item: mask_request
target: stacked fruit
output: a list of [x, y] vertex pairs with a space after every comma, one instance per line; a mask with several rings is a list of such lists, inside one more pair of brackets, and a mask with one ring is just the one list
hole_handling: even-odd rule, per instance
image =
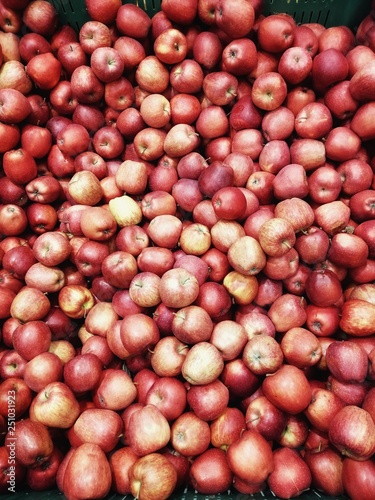
[[45, 0], [0, 0], [0, 155], [0, 301], [1, 351], [0, 362], [1, 492], [58, 488], [68, 499], [104, 498], [109, 492], [161, 500], [189, 485], [201, 493], [214, 495], [232, 488], [244, 495], [270, 489], [280, 498], [291, 498], [312, 487], [332, 496], [346, 494], [353, 499], [371, 499], [375, 490], [375, 148], [375, 55], [371, 35], [371, 12], [355, 34], [347, 26], [326, 27], [316, 23], [297, 24], [289, 14], [262, 15], [261, 0], [162, 0], [160, 12], [151, 17], [138, 6], [115, 0], [85, 0], [90, 19], [77, 31], [59, 23], [55, 7]]

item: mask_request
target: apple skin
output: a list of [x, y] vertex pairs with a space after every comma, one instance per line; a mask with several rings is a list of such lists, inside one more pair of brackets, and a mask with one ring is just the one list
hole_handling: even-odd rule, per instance
[[192, 411], [186, 411], [171, 424], [171, 444], [174, 450], [186, 457], [195, 457], [201, 454], [209, 448], [210, 444], [210, 427], [209, 423], [201, 419]]
[[[329, 438], [332, 443], [344, 456], [361, 461], [367, 460], [373, 455], [375, 447], [375, 424], [370, 415], [367, 411], [358, 406], [349, 404], [340, 409], [332, 419], [328, 432]], [[360, 437], [366, 435], [366, 440]]]
[[[109, 493], [111, 485], [111, 469], [107, 457], [98, 444], [84, 443], [72, 449], [72, 453], [65, 465], [63, 474], [61, 491], [68, 497], [91, 496], [95, 495], [104, 497]], [[75, 473], [79, 473], [78, 477], [74, 480]]]
[[191, 386], [187, 393], [187, 401], [190, 407], [196, 414], [200, 418], [207, 421], [213, 420], [219, 417], [227, 406], [229, 402], [229, 389], [218, 379], [213, 382], [200, 386]]
[[57, 12], [54, 6], [43, 0], [39, 0], [32, 4], [28, 4], [23, 11], [22, 18], [25, 25], [32, 31], [47, 37], [52, 35], [56, 30], [58, 22]]
[[59, 447], [55, 446], [51, 456], [49, 460], [41, 466], [34, 468], [28, 468], [26, 476], [26, 481], [29, 488], [33, 491], [43, 491], [54, 488], [56, 484], [56, 479], [57, 471], [64, 456], [63, 451]]
[[129, 474], [130, 490], [133, 496], [137, 498], [162, 499], [168, 499], [176, 486], [178, 478], [178, 474], [175, 466], [166, 456], [161, 453], [155, 452], [139, 458], [129, 469]]
[[273, 452], [274, 469], [270, 474], [267, 480], [268, 485], [275, 495], [280, 496], [283, 498], [288, 498], [299, 495], [304, 491], [310, 488], [312, 479], [310, 469], [303, 459], [299, 451], [285, 447], [281, 447]]
[[155, 405], [161, 412], [165, 416], [168, 421], [172, 421], [179, 417], [184, 411], [186, 407], [187, 396], [187, 392], [183, 382], [173, 377], [160, 377], [152, 384], [147, 393], [145, 400], [146, 405], [151, 404]]
[[[339, 50], [335, 48], [329, 48], [317, 53], [313, 60], [312, 75], [314, 86], [318, 91], [323, 93], [333, 84], [345, 80], [348, 74], [349, 68], [348, 62], [344, 54]], [[324, 74], [324, 78], [322, 78], [322, 74]]]
[[320, 450], [305, 450], [304, 459], [309, 467], [312, 475], [312, 486], [330, 496], [339, 496], [344, 494], [343, 480], [342, 476], [343, 466], [343, 459], [335, 449], [330, 447]]
[[[53, 442], [48, 428], [39, 422], [33, 422], [30, 418], [26, 418], [19, 421], [15, 433], [15, 438], [17, 438], [16, 457], [17, 461], [22, 465], [26, 467], [37, 467], [48, 461], [53, 452]], [[5, 442], [12, 441], [12, 437], [8, 434], [5, 438]]]
[[287, 95], [287, 84], [283, 77], [277, 71], [271, 71], [260, 75], [254, 81], [252, 89], [252, 97], [254, 104], [264, 111], [271, 111], [277, 109], [284, 101]]
[[[276, 372], [266, 378], [265, 379], [262, 384], [262, 389], [266, 397], [276, 406], [282, 410], [292, 414], [296, 414], [301, 412], [307, 407], [311, 400], [311, 388], [306, 376], [302, 370], [292, 365], [283, 364]], [[287, 393], [284, 393], [282, 388], [284, 384], [288, 384], [288, 389]], [[282, 393], [280, 394], [280, 388]]]
[[189, 476], [190, 482], [196, 491], [197, 491], [201, 494], [215, 494], [227, 491], [231, 486], [233, 479], [233, 474], [228, 464], [225, 451], [217, 448], [210, 448], [194, 459], [194, 460], [190, 468]]
[[30, 321], [17, 327], [13, 333], [12, 339], [14, 347], [21, 356], [28, 361], [32, 359], [39, 354], [48, 351], [52, 337], [51, 331], [49, 327], [45, 322], [39, 320], [37, 321]]
[[266, 397], [261, 395], [252, 399], [247, 407], [245, 415], [247, 429], [253, 429], [257, 431], [269, 441], [275, 440], [279, 439], [286, 425], [287, 420], [285, 412], [279, 409], [269, 401]]
[[294, 25], [287, 16], [281, 16], [277, 14], [273, 14], [268, 16], [260, 21], [258, 27], [258, 41], [262, 50], [273, 53], [284, 53], [288, 48], [292, 46], [294, 39], [293, 31], [295, 26]]
[[116, 446], [119, 440], [123, 430], [123, 421], [120, 415], [113, 410], [92, 408], [87, 408], [80, 413], [72, 428], [75, 435], [81, 442], [93, 443], [98, 444], [105, 453], [111, 452]]
[[253, 27], [255, 19], [255, 12], [251, 3], [246, 0], [242, 0], [239, 2], [232, 0], [228, 1], [218, 0], [215, 11], [215, 22], [219, 29], [221, 29], [227, 35], [232, 38], [241, 38], [247, 36]]
[[32, 395], [31, 390], [27, 384], [24, 380], [18, 377], [9, 377], [2, 382], [0, 386], [0, 413], [5, 419], [8, 415], [9, 402], [8, 404], [9, 395], [15, 393], [15, 398], [14, 414], [16, 419], [18, 419], [25, 413], [27, 408], [31, 403]]
[[318, 340], [314, 334], [305, 328], [292, 328], [286, 332], [281, 340], [280, 345], [284, 355], [285, 360], [290, 364], [292, 364], [300, 368], [306, 368], [310, 366], [313, 366], [320, 361], [322, 354], [322, 349]]
[[49, 427], [54, 427], [64, 429], [70, 428], [78, 416], [80, 411], [79, 403], [71, 389], [63, 381], [56, 381], [49, 384], [37, 393], [30, 406], [30, 418], [34, 421], [40, 422]]
[[171, 429], [167, 420], [158, 408], [151, 404], [149, 404], [135, 410], [130, 417], [127, 428], [127, 435], [129, 440], [129, 444], [138, 456], [145, 456], [162, 449], [169, 441], [171, 437]]
[[[327, 366], [335, 378], [345, 382], [350, 381], [360, 383], [366, 379], [368, 370], [368, 357], [366, 351], [361, 346], [349, 341], [337, 341], [332, 343], [327, 349], [325, 354]], [[338, 361], [343, 356], [347, 361], [343, 361], [345, 365], [345, 370], [342, 370], [342, 361]]]
[[229, 445], [227, 452], [227, 459], [230, 467], [234, 474], [247, 482], [259, 484], [265, 481], [274, 468], [274, 463], [271, 445], [261, 434], [254, 430], [249, 429], [243, 432], [238, 440]]
[[[363, 337], [371, 336], [374, 332], [372, 325], [372, 316], [375, 312], [375, 306], [366, 301], [359, 299], [350, 299], [345, 301], [342, 307], [342, 314], [340, 320], [340, 328], [346, 333], [354, 337], [360, 336]], [[364, 322], [359, 319], [366, 317], [366, 321]]]
[[130, 484], [128, 476], [128, 473], [131, 467], [136, 461], [139, 458], [129, 446], [125, 446], [121, 448], [114, 451], [109, 457], [109, 463], [111, 468], [112, 476], [112, 489], [118, 494], [126, 495], [130, 493]]
[[242, 358], [246, 366], [255, 374], [260, 376], [275, 373], [282, 365], [284, 358], [283, 352], [278, 342], [273, 337], [266, 334], [259, 334], [251, 337], [246, 344], [242, 354]]
[[342, 477], [343, 481], [344, 491], [354, 499], [352, 500], [360, 500], [358, 499], [370, 500], [371, 494], [374, 484], [374, 463], [372, 459], [360, 461], [347, 457], [345, 457], [343, 461]]
[[106, 408], [115, 411], [123, 410], [135, 401], [137, 394], [137, 389], [129, 374], [123, 370], [115, 367], [109, 368], [107, 367], [102, 373], [102, 377], [93, 394], [93, 400], [96, 407], [101, 408]]

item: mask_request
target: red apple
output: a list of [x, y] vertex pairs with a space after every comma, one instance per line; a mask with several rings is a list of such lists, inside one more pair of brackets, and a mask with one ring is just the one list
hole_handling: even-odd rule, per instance
[[270, 71], [260, 75], [254, 81], [252, 89], [252, 97], [254, 104], [263, 110], [268, 111], [274, 110], [280, 106], [284, 101], [287, 95], [287, 84], [281, 74], [274, 71]]
[[191, 386], [187, 393], [187, 402], [190, 408], [197, 416], [203, 420], [210, 421], [220, 417], [222, 413], [228, 405], [229, 401], [229, 389], [218, 379], [208, 384]]
[[283, 497], [291, 497], [300, 495], [304, 491], [310, 488], [312, 480], [310, 469], [302, 457], [299, 451], [297, 450], [286, 447], [280, 447], [273, 452], [273, 456], [274, 468], [267, 479], [267, 484], [274, 493], [276, 495]]
[[161, 8], [162, 11], [166, 16], [169, 19], [173, 22], [183, 25], [190, 25], [194, 20], [197, 14], [197, 1], [184, 0], [182, 4], [178, 8], [173, 1], [169, 0], [165, 0]]
[[31, 468], [27, 470], [26, 479], [27, 484], [29, 488], [33, 491], [44, 491], [49, 489], [55, 487], [56, 481], [57, 471], [62, 461], [64, 456], [63, 451], [59, 447], [55, 446], [51, 456], [48, 461], [41, 465], [35, 468]]
[[313, 390], [311, 402], [305, 410], [304, 413], [307, 417], [311, 425], [323, 432], [328, 432], [331, 421], [338, 411], [345, 406], [345, 402], [335, 393], [325, 388], [318, 388]]
[[132, 466], [136, 461], [139, 458], [129, 446], [125, 446], [116, 450], [110, 455], [109, 459], [109, 463], [111, 468], [112, 476], [112, 487], [117, 494], [121, 494], [125, 495], [130, 493], [130, 484], [128, 476], [128, 472]]
[[224, 367], [224, 361], [220, 353], [217, 348], [208, 342], [202, 341], [193, 345], [187, 353], [181, 369], [181, 373], [184, 379], [192, 385], [202, 385], [210, 383], [216, 380], [222, 372]]
[[144, 353], [148, 349], [153, 347], [158, 341], [160, 337], [160, 332], [153, 318], [143, 313], [136, 313], [124, 317], [121, 321], [120, 335], [124, 347], [128, 353], [128, 355], [135, 355]]
[[343, 461], [342, 474], [342, 479], [345, 492], [351, 496], [355, 500], [362, 498], [367, 500], [369, 493], [373, 487], [374, 464], [372, 459], [360, 461], [347, 457], [345, 457]]
[[236, 131], [246, 129], [257, 128], [262, 124], [263, 115], [261, 111], [256, 107], [252, 100], [251, 95], [245, 95], [238, 98], [233, 104], [229, 118], [229, 122], [231, 127]]
[[62, 362], [58, 356], [50, 351], [44, 352], [36, 356], [25, 365], [24, 379], [27, 384], [34, 392], [38, 392], [51, 382], [62, 380], [63, 370], [63, 366]]
[[[68, 460], [62, 473], [62, 490], [66, 496], [76, 497], [78, 495], [93, 496], [93, 495], [105, 497], [110, 491], [112, 479], [111, 476], [111, 471], [107, 457], [99, 445], [91, 443], [84, 443], [74, 448]], [[75, 474], [78, 474], [76, 481], [72, 481]]]
[[9, 377], [2, 382], [0, 386], [0, 413], [4, 418], [8, 418], [10, 420], [15, 420], [24, 415], [32, 400], [32, 393], [30, 388], [27, 384], [26, 381], [18, 377]]
[[286, 414], [272, 403], [263, 395], [256, 397], [250, 401], [247, 407], [245, 415], [246, 421], [246, 429], [255, 430], [261, 434], [266, 439], [270, 441], [279, 439], [286, 425], [287, 419]]
[[328, 48], [316, 54], [313, 60], [312, 74], [314, 87], [319, 92], [324, 93], [331, 85], [346, 79], [349, 69], [348, 61], [342, 51], [336, 48]]
[[[367, 460], [373, 455], [375, 446], [375, 424], [370, 415], [367, 411], [358, 406], [349, 404], [340, 409], [332, 419], [329, 427], [328, 434], [331, 442], [343, 455], [360, 461]], [[360, 437], [366, 435], [365, 441]]]
[[267, 16], [266, 18], [260, 20], [258, 27], [258, 38], [261, 49], [273, 53], [278, 53], [285, 52], [292, 45], [294, 38], [293, 32], [295, 26], [287, 16], [281, 16], [277, 14]]
[[177, 471], [173, 463], [161, 453], [155, 452], [139, 458], [134, 463], [129, 470], [129, 476], [130, 492], [137, 498], [149, 498], [168, 499], [176, 487], [177, 481]]
[[209, 423], [201, 419], [192, 411], [186, 411], [174, 421], [171, 426], [171, 443], [174, 450], [184, 456], [191, 457], [200, 455], [209, 448], [210, 442], [210, 427]]
[[312, 486], [330, 496], [341, 495], [344, 493], [342, 473], [343, 469], [343, 460], [339, 453], [332, 448], [327, 448], [320, 450], [307, 450], [304, 455], [304, 459], [309, 467], [312, 475]]
[[276, 372], [282, 365], [284, 356], [280, 346], [274, 338], [268, 335], [255, 335], [249, 339], [243, 350], [242, 358], [246, 366], [256, 375], [267, 375]]
[[223, 411], [219, 417], [215, 419], [210, 423], [211, 439], [211, 444], [215, 447], [226, 451], [231, 443], [237, 441], [244, 430], [246, 426], [244, 414], [239, 408], [228, 406]]
[[102, 450], [106, 453], [111, 452], [117, 444], [120, 438], [123, 428], [123, 422], [121, 416], [113, 410], [92, 408], [88, 408], [81, 412], [73, 426], [74, 432], [78, 439], [83, 443], [90, 443], [99, 445]]
[[[26, 72], [36, 86], [43, 90], [50, 90], [54, 88], [60, 80], [62, 67], [61, 62], [50, 52], [43, 53], [40, 53], [32, 57], [28, 62], [26, 66]], [[46, 0], [37, 0], [41, 2]]]
[[72, 426], [79, 414], [80, 410], [79, 404], [74, 394], [68, 386], [63, 381], [56, 381], [50, 383], [37, 393], [32, 402], [30, 408], [30, 416], [31, 420], [39, 422], [49, 427], [56, 427], [62, 429], [66, 429]]
[[224, 450], [214, 448], [204, 451], [202, 454], [195, 458], [190, 468], [189, 477], [191, 483], [195, 490], [202, 494], [217, 494], [221, 492], [226, 492], [231, 486], [233, 479], [233, 473], [230, 468]]
[[240, 3], [236, 2], [235, 3], [231, 0], [226, 2], [219, 0], [216, 5], [215, 14], [215, 22], [219, 29], [221, 29], [228, 36], [234, 38], [242, 38], [249, 34], [254, 24], [255, 14], [252, 4], [246, 0], [241, 0]]
[[179, 380], [174, 377], [170, 377], [161, 377], [155, 380], [155, 381], [149, 389], [146, 395], [145, 402], [146, 405], [153, 405], [159, 409], [160, 411], [169, 422], [173, 421], [179, 417], [186, 409], [187, 397], [187, 391], [182, 381]]
[[[306, 322], [306, 302], [304, 296], [301, 297], [292, 293], [286, 293], [278, 297], [268, 310], [268, 316], [274, 325], [276, 331], [285, 332], [294, 327], [300, 327]], [[288, 311], [287, 316], [284, 312]]]
[[176, 308], [186, 307], [194, 302], [198, 296], [199, 290], [199, 284], [197, 278], [190, 272], [182, 268], [176, 268], [167, 271], [161, 278], [159, 290], [161, 299], [166, 306]]
[[259, 484], [265, 481], [274, 468], [274, 462], [272, 454], [272, 449], [268, 441], [258, 432], [249, 428], [243, 432], [237, 441], [230, 444], [227, 451], [227, 459], [230, 467], [234, 474], [247, 482]]
[[38, 320], [31, 320], [26, 323], [20, 324], [13, 333], [12, 339], [13, 345], [16, 350], [22, 357], [28, 361], [32, 359], [43, 352], [47, 352], [50, 346], [51, 338], [51, 331], [48, 325], [42, 321]]
[[153, 405], [149, 404], [136, 409], [130, 416], [127, 428], [127, 434], [131, 448], [140, 456], [145, 456], [162, 449], [169, 441], [171, 437], [171, 429], [167, 420], [160, 410]]
[[23, 22], [33, 32], [46, 36], [51, 36], [54, 32], [56, 30], [58, 21], [57, 12], [54, 6], [45, 0], [38, 0], [28, 4], [23, 11]]
[[8, 434], [5, 439], [10, 442], [17, 439], [17, 446], [14, 451], [17, 461], [25, 467], [37, 467], [47, 462], [53, 453], [53, 442], [48, 428], [41, 423], [32, 421], [30, 418], [26, 418], [19, 421], [16, 429], [14, 433], [14, 439]]
[[[276, 406], [282, 410], [292, 414], [296, 414], [301, 412], [307, 407], [311, 400], [311, 389], [308, 381], [303, 371], [292, 365], [283, 364], [276, 372], [266, 377], [262, 384], [262, 389], [266, 397]], [[288, 386], [288, 391], [284, 392], [283, 387], [286, 383]]]
[[[116, 411], [123, 410], [133, 403], [136, 397], [137, 393], [136, 387], [129, 374], [120, 368], [106, 368], [102, 373], [101, 379], [99, 383], [96, 387], [93, 396], [93, 400], [97, 408], [105, 408]], [[109, 345], [111, 341], [108, 339]]]

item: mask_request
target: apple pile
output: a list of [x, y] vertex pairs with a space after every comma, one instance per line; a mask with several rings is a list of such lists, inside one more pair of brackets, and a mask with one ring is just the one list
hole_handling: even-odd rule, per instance
[[110, 492], [150, 500], [164, 500], [188, 487], [210, 496], [233, 489], [244, 495], [270, 490], [279, 498], [295, 497], [312, 487], [330, 496], [348, 495], [352, 500], [373, 499], [375, 478], [375, 5], [355, 32], [344, 26], [326, 27], [316, 23], [298, 24], [288, 13], [264, 16], [262, 0], [162, 0], [160, 10], [152, 17], [136, 5], [114, 0], [85, 0], [90, 19], [77, 31], [60, 23], [54, 6], [45, 0], [0, 0], [0, 430], [0, 492], [59, 489], [68, 500], [105, 498]]

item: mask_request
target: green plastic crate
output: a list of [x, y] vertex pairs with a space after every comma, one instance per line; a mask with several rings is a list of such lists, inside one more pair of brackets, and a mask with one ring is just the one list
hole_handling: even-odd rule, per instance
[[[298, 23], [316, 22], [328, 27], [340, 25], [346, 25], [355, 31], [361, 21], [370, 11], [371, 0], [264, 0], [264, 14], [266, 15], [285, 12], [293, 16]], [[60, 20], [64, 24], [68, 24], [77, 30], [89, 19], [84, 0], [49, 0], [57, 10]], [[151, 17], [160, 10], [161, 0], [129, 0], [122, 3], [132, 3], [138, 5], [148, 13]]]
[[[199, 494], [187, 488], [178, 495], [173, 495], [169, 500], [278, 500], [270, 491], [267, 491], [251, 495], [245, 495], [236, 491], [214, 495], [207, 495]], [[17, 494], [2, 495], [1, 499], [8, 500], [19, 500], [23, 499], [34, 500], [64, 500], [65, 498], [61, 493], [56, 490], [49, 490], [51, 491], [40, 492], [24, 491]], [[346, 500], [347, 497], [328, 497], [315, 490], [309, 490], [300, 495], [296, 500]], [[131, 495], [120, 495], [110, 494], [105, 500], [132, 500], [135, 498]]]
[[[48, 0], [55, 8], [58, 14], [60, 22], [71, 26], [78, 31], [83, 24], [90, 19], [85, 4], [85, 0]], [[160, 11], [161, 0], [130, 0], [122, 3], [132, 3], [139, 6], [148, 13], [151, 18], [156, 12]]]
[[370, 11], [371, 0], [276, 0], [264, 0], [264, 14], [266, 15], [283, 12], [290, 14], [299, 24], [306, 23], [319, 23], [327, 27], [342, 25], [348, 26], [355, 31], [361, 21]]

